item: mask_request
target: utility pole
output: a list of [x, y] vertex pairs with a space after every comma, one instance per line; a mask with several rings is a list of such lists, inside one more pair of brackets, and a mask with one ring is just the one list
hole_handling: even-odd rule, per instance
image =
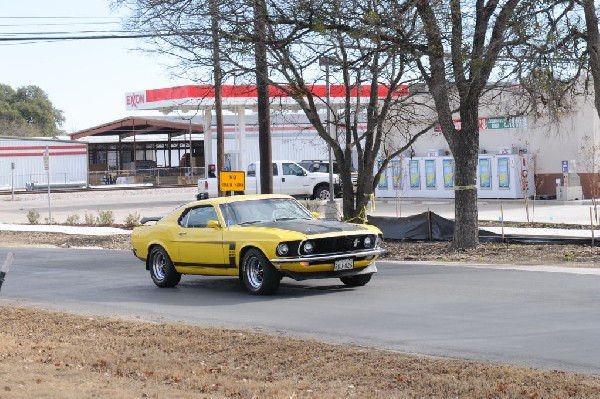
[[[319, 59], [320, 66], [325, 66], [326, 70], [326, 95], [327, 117], [326, 125], [328, 138], [331, 138], [331, 110], [330, 87], [330, 66], [337, 65], [334, 58], [330, 56], [321, 56]], [[329, 165], [328, 169], [329, 177], [329, 194], [328, 203], [332, 208], [335, 203], [334, 197], [335, 197], [334, 181], [333, 176], [333, 157], [331, 144], [328, 141], [328, 159]]]
[[270, 118], [269, 100], [268, 83], [268, 70], [266, 44], [266, 31], [265, 26], [267, 19], [267, 12], [266, 5], [264, 0], [254, 0], [254, 20], [255, 42], [256, 77], [257, 87], [257, 99], [259, 138], [260, 172], [260, 179], [261, 193], [266, 194], [273, 193], [272, 145], [271, 141]]
[[[214, 79], [215, 97], [215, 105], [217, 132], [217, 187], [220, 187], [220, 178], [219, 171], [224, 170], [224, 132], [222, 108], [222, 72], [220, 64], [220, 48], [219, 33], [218, 18], [219, 14], [218, 9], [217, 0], [210, 0], [211, 20], [211, 27], [213, 50]], [[225, 194], [219, 190], [218, 196], [224, 196]]]

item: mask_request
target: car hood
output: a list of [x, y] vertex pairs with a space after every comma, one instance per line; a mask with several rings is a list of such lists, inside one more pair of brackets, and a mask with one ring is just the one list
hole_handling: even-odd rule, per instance
[[315, 220], [295, 219], [294, 220], [276, 221], [266, 221], [244, 226], [245, 227], [260, 227], [273, 228], [297, 232], [306, 235], [312, 235], [338, 232], [357, 231], [369, 230], [366, 227], [359, 225], [336, 221], [332, 221], [316, 219]]

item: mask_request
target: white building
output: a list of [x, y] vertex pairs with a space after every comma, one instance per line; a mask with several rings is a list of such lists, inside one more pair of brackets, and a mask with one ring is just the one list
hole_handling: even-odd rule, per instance
[[0, 188], [5, 190], [16, 189], [26, 189], [30, 190], [47, 189], [49, 185], [56, 188], [81, 187], [87, 186], [88, 176], [88, 153], [86, 144], [71, 141], [36, 138], [7, 137], [0, 137]]

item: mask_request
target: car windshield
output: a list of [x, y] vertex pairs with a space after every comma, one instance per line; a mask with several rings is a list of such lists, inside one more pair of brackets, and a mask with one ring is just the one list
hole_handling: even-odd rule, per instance
[[220, 205], [220, 209], [227, 226], [251, 224], [267, 221], [302, 219], [313, 219], [314, 217], [309, 211], [294, 199], [282, 198], [270, 198], [255, 200], [237, 201]]

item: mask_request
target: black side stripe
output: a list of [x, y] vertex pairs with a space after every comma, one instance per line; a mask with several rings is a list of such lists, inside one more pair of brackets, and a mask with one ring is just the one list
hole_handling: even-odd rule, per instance
[[233, 266], [230, 264], [213, 264], [197, 263], [193, 263], [178, 262], [174, 265], [180, 267], [188, 267], [209, 268], [221, 268], [226, 269], [231, 268], [235, 268], [235, 261]]
[[229, 258], [229, 267], [231, 268], [235, 268], [237, 267], [236, 262], [236, 246], [235, 242], [230, 242], [229, 245], [229, 254], [228, 252]]

